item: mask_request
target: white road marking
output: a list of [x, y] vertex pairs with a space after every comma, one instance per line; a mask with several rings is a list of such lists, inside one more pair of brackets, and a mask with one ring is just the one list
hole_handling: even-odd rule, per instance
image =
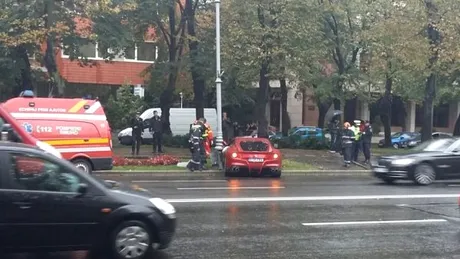
[[460, 184], [449, 184], [448, 187], [460, 187]]
[[186, 183], [197, 182], [201, 183], [212, 182], [227, 182], [227, 180], [137, 180], [135, 181], [130, 181], [133, 183]]
[[253, 190], [260, 189], [283, 189], [286, 187], [279, 186], [276, 186], [272, 187], [189, 187], [177, 188], [177, 190], [232, 190], [249, 189], [255, 189]]
[[296, 197], [253, 197], [231, 198], [199, 198], [177, 199], [168, 199], [168, 202], [173, 203], [204, 203], [227, 202], [260, 202], [283, 201], [323, 201], [346, 200], [369, 200], [392, 199], [416, 199], [439, 198], [458, 198], [460, 195], [458, 194], [420, 194], [418, 195], [378, 195], [356, 196], [318, 196]]
[[363, 221], [341, 222], [328, 222], [306, 223], [302, 223], [303, 226], [324, 226], [343, 225], [369, 225], [390, 224], [404, 224], [425, 223], [444, 223], [448, 221], [444, 219], [424, 219], [422, 220], [400, 220], [378, 221]]

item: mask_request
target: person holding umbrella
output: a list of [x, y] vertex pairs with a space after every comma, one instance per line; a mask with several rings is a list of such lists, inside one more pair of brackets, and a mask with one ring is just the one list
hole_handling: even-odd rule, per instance
[[339, 144], [341, 140], [338, 135], [339, 135], [340, 125], [340, 116], [343, 112], [339, 110], [334, 110], [332, 111], [327, 113], [325, 117], [328, 126], [328, 130], [330, 134], [331, 138], [330, 152], [333, 153], [337, 152], [339, 149]]

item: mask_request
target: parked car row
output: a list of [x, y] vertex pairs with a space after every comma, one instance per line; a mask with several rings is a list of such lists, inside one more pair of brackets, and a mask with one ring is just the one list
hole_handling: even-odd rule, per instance
[[[421, 138], [421, 133], [417, 132], [398, 132], [391, 135], [391, 142], [393, 147], [397, 149], [402, 148], [411, 148], [417, 146], [422, 143]], [[437, 139], [452, 138], [452, 135], [448, 133], [440, 132], [434, 132], [433, 131], [432, 136], [433, 139]], [[384, 139], [383, 139], [379, 141], [379, 147], [383, 147], [384, 145]]]

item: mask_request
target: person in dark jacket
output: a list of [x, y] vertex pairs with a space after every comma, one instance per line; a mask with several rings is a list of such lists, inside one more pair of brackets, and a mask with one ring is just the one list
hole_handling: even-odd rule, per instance
[[343, 152], [344, 162], [344, 166], [349, 167], [351, 163], [353, 156], [353, 150], [354, 146], [355, 134], [350, 128], [350, 123], [346, 122], [344, 124], [344, 128], [342, 134], [342, 142]]
[[139, 155], [140, 148], [142, 140], [143, 125], [143, 121], [140, 117], [140, 112], [136, 113], [136, 117], [131, 120], [132, 136], [132, 150], [131, 155]]
[[153, 153], [163, 153], [162, 146], [162, 138], [163, 124], [161, 120], [161, 117], [159, 116], [157, 111], [153, 111], [153, 116], [150, 120], [150, 126], [149, 130], [152, 134], [153, 140]]
[[365, 159], [364, 163], [369, 163], [370, 159], [371, 151], [370, 152], [371, 147], [372, 137], [373, 135], [372, 126], [371, 126], [369, 121], [366, 121], [364, 125], [365, 125], [362, 137], [363, 141], [363, 151]]
[[331, 137], [330, 152], [335, 153], [337, 149], [337, 145], [338, 139], [337, 139], [339, 128], [339, 122], [336, 118], [333, 122], [332, 120], [328, 126]]
[[222, 123], [223, 129], [223, 140], [227, 143], [229, 143], [234, 137], [235, 133], [235, 129], [234, 125], [228, 116], [226, 112], [224, 112], [223, 115], [223, 119]]

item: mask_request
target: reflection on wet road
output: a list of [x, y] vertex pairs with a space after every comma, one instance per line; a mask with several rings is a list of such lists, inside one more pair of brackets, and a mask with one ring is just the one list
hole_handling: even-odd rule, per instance
[[[382, 184], [371, 178], [317, 177], [285, 177], [279, 180], [246, 178], [227, 180], [222, 178], [188, 179], [135, 179], [117, 178], [116, 180], [133, 183], [173, 202], [178, 214], [178, 228], [176, 236], [170, 248], [155, 254], [152, 259], [169, 259], [174, 258], [195, 259], [258, 258], [262, 259], [349, 258], [460, 258], [460, 249], [459, 226], [452, 225], [444, 216], [459, 217], [457, 197], [460, 192], [458, 183], [438, 183], [429, 187], [416, 186], [410, 183], [402, 183], [391, 186]], [[47, 256], [43, 259], [89, 259], [85, 251]], [[42, 259], [38, 257], [15, 256], [4, 259]], [[281, 197], [285, 200], [274, 199]]]

